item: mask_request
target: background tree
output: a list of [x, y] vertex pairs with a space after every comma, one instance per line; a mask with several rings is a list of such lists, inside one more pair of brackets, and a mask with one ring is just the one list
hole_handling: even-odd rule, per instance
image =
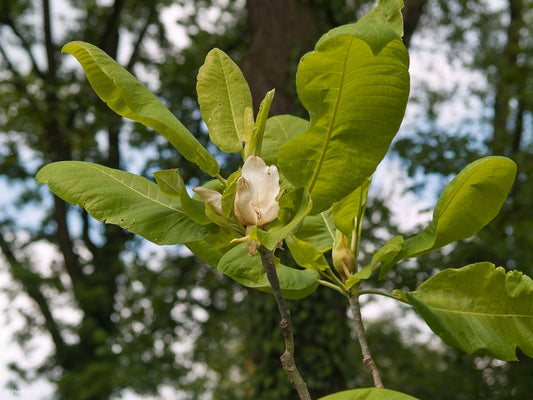
[[[4, 288], [13, 300], [23, 295], [31, 300], [30, 307], [8, 311], [24, 318], [25, 324], [15, 337], [25, 349], [34, 335], [44, 335], [50, 338], [53, 346], [49, 357], [32, 371], [22, 370], [15, 361], [10, 367], [26, 380], [45, 377], [56, 383], [59, 399], [105, 399], [128, 387], [140, 393], [155, 393], [159, 385], [166, 383], [178, 387], [186, 384], [192, 366], [182, 363], [185, 354], [176, 354], [172, 347], [197, 333], [198, 310], [204, 301], [192, 289], [206, 271], [189, 268], [195, 261], [171, 252], [168, 259], [158, 256], [143, 242], [115, 226], [97, 224], [78, 208], [74, 208], [38, 189], [33, 177], [40, 164], [63, 160], [90, 160], [116, 168], [129, 164], [150, 173], [150, 149], [155, 135], [117, 117], [100, 102], [67, 56], [60, 56], [61, 45], [71, 40], [84, 40], [96, 44], [113, 57], [118, 57], [131, 70], [154, 82], [160, 73], [187, 76], [187, 84], [178, 85], [189, 93], [173, 104], [174, 109], [187, 116], [185, 120], [200, 123], [189, 106], [197, 63], [192, 71], [179, 71], [179, 49], [169, 39], [163, 19], [164, 13], [172, 3], [168, 1], [146, 2], [116, 0], [109, 5], [102, 5], [97, 2], [65, 2], [64, 9], [58, 9], [57, 3], [46, 0], [35, 2], [8, 0], [0, 4], [1, 119], [2, 123], [1, 171], [5, 186], [16, 193], [10, 206], [0, 222], [0, 249], [6, 262], [5, 266], [16, 284]], [[48, 265], [30, 255], [36, 245], [53, 252], [53, 262]], [[183, 9], [184, 16], [191, 13], [190, 6], [194, 4], [193, 14], [207, 14], [211, 3], [175, 4]], [[181, 159], [158, 143], [157, 151], [167, 155], [165, 161], [169, 166], [185, 168]], [[218, 25], [223, 34], [226, 24], [233, 25], [234, 16], [230, 21], [223, 20]], [[131, 153], [132, 145], [146, 148], [145, 152]], [[219, 34], [211, 32], [210, 47], [215, 44]], [[212, 24], [229, 13], [221, 9]], [[157, 64], [162, 60], [172, 60], [173, 64]]]
[[[7, 288], [13, 298], [22, 294], [32, 299], [33, 308], [20, 310], [27, 323], [17, 337], [22, 345], [39, 332], [47, 334], [55, 344], [49, 358], [33, 372], [18, 369], [22, 377], [45, 376], [57, 383], [61, 398], [72, 398], [71, 388], [76, 387], [76, 399], [104, 399], [129, 387], [140, 393], [156, 392], [159, 385], [168, 383], [195, 399], [212, 391], [215, 399], [290, 398], [294, 395], [279, 366], [280, 342], [272, 297], [245, 289], [172, 249], [164, 255], [115, 227], [100, 225], [81, 212], [38, 190], [32, 176], [41, 164], [66, 159], [88, 160], [149, 174], [155, 169], [177, 168], [192, 186], [203, 180], [156, 134], [120, 119], [102, 105], [59, 49], [67, 40], [82, 39], [98, 45], [150, 84], [191, 131], [207, 142], [196, 101], [195, 75], [207, 52], [217, 45], [240, 62], [250, 83], [256, 107], [266, 91], [276, 87], [272, 114], [298, 111], [293, 81], [297, 61], [328, 28], [354, 20], [372, 5], [373, 1], [292, 0], [288, 1], [171, 1], [144, 2], [117, 0], [107, 7], [95, 2], [68, 2], [73, 11], [62, 25], [50, 10], [54, 3], [44, 0], [38, 3], [10, 0], [1, 3], [0, 77], [2, 134], [1, 171], [7, 186], [21, 194], [2, 215], [0, 247], [17, 287]], [[409, 0], [405, 9], [405, 43], [410, 46], [412, 60], [424, 51], [429, 36], [437, 44], [451, 43], [446, 50], [447, 62], [489, 78], [476, 92], [483, 103], [495, 106], [450, 127], [441, 115], [447, 104], [461, 100], [465, 92], [415, 84], [413, 105], [423, 111], [396, 148], [419, 183], [423, 172], [446, 177], [482, 154], [507, 154], [517, 161], [522, 174], [506, 213], [463, 248], [460, 244], [439, 259], [424, 259], [418, 269], [400, 283], [412, 289], [435, 270], [436, 262], [459, 266], [484, 257], [509, 267], [529, 265], [531, 235], [528, 179], [531, 175], [531, 56], [531, 11], [526, 1], [509, 0], [502, 8], [487, 7], [488, 1]], [[446, 347], [438, 349], [407, 338], [389, 321], [377, 321], [369, 336], [388, 385], [422, 398], [449, 399], [452, 394], [431, 385], [434, 365], [439, 365], [438, 386], [458, 388], [452, 398], [523, 398], [527, 385], [528, 363], [503, 364], [461, 355]], [[291, 303], [299, 346], [296, 357], [315, 397], [353, 385], [369, 385], [345, 317], [345, 306], [324, 288], [305, 301]], [[386, 229], [395, 233], [386, 199], [377, 195], [367, 218], [367, 238]], [[178, 22], [190, 39], [182, 48], [177, 48], [163, 22], [172, 4], [180, 10]], [[55, 260], [49, 267], [30, 257], [36, 242], [55, 249]], [[192, 353], [173, 351], [173, 345], [184, 339]], [[47, 212], [30, 224], [24, 216], [46, 208]], [[65, 312], [76, 310], [79, 317], [75, 322], [64, 319]], [[367, 257], [377, 244], [369, 240]], [[464, 385], [455, 384], [460, 377]]]

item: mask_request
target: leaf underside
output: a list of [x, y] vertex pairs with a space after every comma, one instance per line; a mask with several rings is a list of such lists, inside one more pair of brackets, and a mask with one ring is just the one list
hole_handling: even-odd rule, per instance
[[184, 243], [202, 239], [206, 232], [205, 227], [193, 221], [182, 211], [179, 198], [167, 195], [154, 183], [145, 178], [124, 171], [118, 170], [87, 162], [75, 161], [64, 161], [46, 165], [38, 173], [36, 177], [39, 183], [46, 183], [52, 192], [69, 203], [83, 207], [91, 215], [98, 220], [117, 225], [160, 245]]
[[96, 93], [113, 111], [122, 116], [141, 123], [155, 130], [163, 136], [187, 159], [196, 164], [204, 171], [214, 177], [219, 171], [219, 166], [216, 161], [194, 136], [164, 105], [160, 100], [137, 79], [103, 51], [91, 44], [79, 41], [67, 43], [63, 48], [62, 52], [72, 54], [79, 62], [83, 68], [90, 83]]
[[437, 274], [422, 284], [417, 291], [406, 294], [408, 299], [436, 334], [446, 343], [469, 354], [482, 354], [506, 361], [516, 360], [516, 346], [529, 356], [533, 358], [533, 280], [517, 271], [506, 272], [502, 267], [496, 268], [491, 263], [483, 262], [456, 269], [447, 269]]

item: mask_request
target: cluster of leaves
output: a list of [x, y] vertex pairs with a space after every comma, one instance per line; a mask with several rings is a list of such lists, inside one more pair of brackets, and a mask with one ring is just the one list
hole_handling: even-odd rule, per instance
[[[135, 120], [159, 132], [187, 159], [214, 178], [203, 187], [219, 192], [221, 199], [220, 210], [199, 198], [190, 196], [177, 169], [155, 172], [156, 183], [130, 173], [90, 163], [67, 161], [50, 164], [40, 170], [37, 179], [66, 201], [83, 207], [98, 220], [118, 225], [159, 245], [185, 244], [196, 256], [243, 285], [268, 292], [271, 288], [259, 254], [251, 254], [245, 241], [255, 241], [271, 252], [289, 251], [294, 260], [302, 269], [287, 267], [276, 257], [276, 268], [283, 296], [297, 300], [310, 294], [321, 284], [332, 287], [350, 298], [364, 293], [360, 285], [375, 272], [382, 278], [401, 260], [422, 255], [475, 234], [497, 215], [512, 185], [516, 171], [515, 163], [504, 157], [488, 157], [469, 164], [443, 191], [433, 212], [433, 221], [419, 233], [407, 239], [397, 235], [375, 252], [369, 265], [355, 268], [371, 175], [386, 153], [403, 117], [409, 93], [408, 55], [401, 38], [403, 32], [400, 0], [383, 1], [356, 23], [335, 28], [320, 38], [313, 51], [301, 58], [296, 83], [299, 98], [311, 117], [309, 121], [290, 115], [267, 117], [275, 92], [268, 92], [255, 119], [248, 84], [234, 62], [218, 48], [209, 53], [198, 77], [198, 101], [212, 141], [220, 150], [230, 153], [241, 152], [244, 160], [255, 154], [280, 168], [282, 190], [278, 217], [265, 228], [245, 229], [235, 217], [234, 202], [241, 170], [237, 170], [226, 179], [221, 176], [218, 162], [159, 100], [135, 78], [97, 47], [84, 42], [71, 42], [62, 49], [78, 59], [96, 93], [119, 115]], [[485, 354], [504, 360], [514, 360], [516, 346], [532, 357], [531, 327], [533, 281], [519, 272], [507, 273], [489, 263], [478, 263], [459, 269], [444, 270], [428, 280], [416, 291], [383, 294], [412, 305], [445, 342], [470, 354]], [[342, 392], [323, 398], [330, 400], [364, 399], [368, 397], [410, 399], [407, 395], [373, 387]], [[333, 265], [329, 264], [325, 255], [333, 250]], [[278, 248], [283, 241], [289, 250]]]

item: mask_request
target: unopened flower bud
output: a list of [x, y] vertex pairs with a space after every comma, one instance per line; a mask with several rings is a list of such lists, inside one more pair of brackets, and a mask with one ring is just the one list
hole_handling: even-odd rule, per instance
[[333, 266], [339, 274], [344, 281], [348, 279], [353, 273], [355, 268], [355, 258], [353, 253], [349, 246], [348, 239], [344, 234], [338, 232], [335, 245], [332, 251]]

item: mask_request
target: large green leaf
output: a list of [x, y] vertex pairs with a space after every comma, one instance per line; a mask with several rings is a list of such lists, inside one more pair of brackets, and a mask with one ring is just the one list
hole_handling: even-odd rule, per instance
[[[250, 256], [247, 243], [240, 243], [222, 256], [218, 265], [218, 269], [226, 275], [245, 286], [267, 292], [271, 293], [271, 288], [262, 263], [261, 258], [258, 251], [254, 256]], [[310, 269], [306, 269], [302, 270], [288, 267], [278, 263], [276, 269], [279, 279], [282, 292], [285, 297], [289, 299], [299, 299], [305, 297], [314, 292], [318, 285], [318, 272]]]
[[312, 215], [308, 215], [303, 219], [302, 224], [295, 233], [295, 236], [299, 239], [308, 242], [321, 253], [325, 252], [332, 249], [335, 237], [335, 228], [332, 215], [331, 210], [328, 210], [319, 214]]
[[192, 219], [199, 224], [206, 225], [211, 223], [205, 212], [204, 202], [191, 199], [188, 194], [183, 180], [179, 174], [179, 169], [169, 169], [154, 172], [153, 174], [159, 187], [163, 193], [173, 197], [179, 197], [183, 211]]
[[480, 159], [466, 166], [446, 187], [441, 194], [434, 210], [432, 221], [425, 229], [415, 236], [407, 239], [398, 258], [406, 258], [420, 255], [458, 240], [467, 238], [475, 234], [493, 219], [497, 215], [506, 199], [516, 174], [516, 164], [510, 159], [503, 157], [492, 156]]
[[239, 67], [233, 62], [229, 56], [219, 49], [215, 48], [208, 53], [203, 66], [199, 69], [197, 86], [198, 100], [204, 120], [209, 130], [209, 135], [214, 144], [224, 152], [236, 152], [242, 150], [242, 144], [245, 140], [244, 115], [246, 107], [252, 107], [252, 99], [249, 87]]
[[216, 161], [199, 142], [163, 104], [160, 100], [132, 75], [104, 52], [93, 45], [79, 41], [67, 43], [61, 51], [74, 55], [82, 66], [91, 85], [99, 97], [114, 111], [121, 116], [134, 120], [154, 129], [162, 135], [188, 160], [195, 163], [204, 171], [213, 176], [217, 175], [220, 167]]
[[281, 146], [290, 139], [298, 135], [307, 129], [309, 123], [307, 120], [291, 115], [278, 115], [267, 119], [261, 151], [261, 157], [267, 165], [278, 164], [277, 158], [278, 152]]
[[368, 44], [362, 38], [344, 34], [334, 36], [321, 42], [312, 53], [305, 54], [300, 63], [297, 75], [297, 87], [299, 96], [311, 119], [308, 129], [282, 146], [278, 155], [280, 169], [293, 185], [306, 187], [310, 191], [313, 202], [313, 212], [323, 211], [359, 187], [373, 172], [386, 153], [403, 117], [409, 91], [408, 57], [406, 49], [400, 39], [391, 40], [378, 54], [374, 54]]
[[433, 331], [448, 344], [469, 354], [483, 354], [506, 361], [516, 360], [515, 350], [517, 346], [528, 356], [533, 357], [533, 280], [516, 270], [506, 273], [502, 267], [496, 268], [491, 263], [483, 262], [456, 269], [447, 269], [440, 272], [422, 284], [417, 291], [406, 294], [407, 298], [421, 315]]
[[344, 391], [336, 393], [322, 397], [317, 400], [418, 400], [411, 396], [395, 391], [387, 389], [377, 388], [364, 388], [362, 389], [356, 389]]
[[83, 207], [97, 220], [112, 224], [116, 224], [157, 244], [162, 245], [185, 243], [202, 239], [206, 233], [206, 228], [195, 222], [183, 212], [179, 198], [165, 194], [157, 185], [142, 177], [126, 172], [91, 163], [78, 161], [64, 161], [47, 165], [40, 170], [36, 177], [39, 183], [46, 183], [52, 192], [69, 203]]
[[295, 235], [290, 235], [285, 238], [285, 243], [288, 247], [295, 262], [301, 267], [313, 269], [319, 271], [325, 270], [329, 268], [329, 265], [324, 255], [320, 252], [310, 243], [299, 239]]
[[317, 43], [317, 45], [334, 36], [344, 34], [348, 34], [362, 38], [369, 44], [375, 54], [379, 53], [384, 46], [392, 40], [399, 38], [403, 36], [403, 18], [400, 10], [404, 7], [403, 0], [379, 0], [378, 5], [371, 10], [358, 21], [354, 24], [340, 26], [332, 29], [321, 37]]

